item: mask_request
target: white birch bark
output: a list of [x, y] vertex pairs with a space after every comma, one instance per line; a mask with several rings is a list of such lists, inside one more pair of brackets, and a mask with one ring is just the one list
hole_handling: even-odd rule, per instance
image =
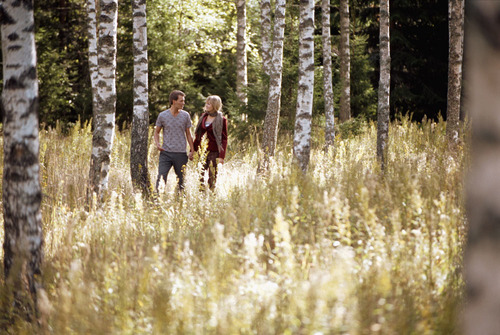
[[0, 5], [3, 67], [3, 87], [1, 101], [4, 114], [3, 125], [3, 170], [2, 197], [4, 228], [3, 256], [5, 283], [10, 283], [13, 289], [12, 304], [19, 314], [25, 316], [28, 321], [32, 320], [37, 307], [37, 299], [41, 290], [41, 266], [43, 259], [43, 238], [41, 209], [42, 194], [40, 180], [39, 152], [38, 87], [37, 77], [33, 6], [33, 1], [4, 0]]
[[260, 2], [261, 16], [260, 14], [261, 36], [261, 55], [263, 64], [262, 65], [263, 70], [266, 75], [270, 75], [271, 63], [271, 43], [272, 45], [271, 36], [271, 0], [261, 0]]
[[449, 57], [448, 80], [447, 109], [447, 116], [446, 131], [450, 147], [454, 147], [459, 141], [459, 127], [461, 100], [462, 78], [463, 49], [464, 29], [464, 0], [449, 0], [448, 6], [449, 10]]
[[327, 148], [334, 145], [335, 133], [334, 124], [335, 126], [334, 111], [334, 102], [332, 78], [332, 52], [330, 26], [330, 0], [322, 0], [322, 35], [323, 57], [323, 92], [325, 108], [325, 119], [326, 123], [325, 128], [325, 148]]
[[500, 14], [500, 1], [477, 1], [471, 0], [468, 4], [467, 12], [468, 18], [466, 51], [468, 112], [471, 118], [472, 133], [471, 140], [471, 165], [468, 177], [466, 198], [467, 216], [469, 223], [466, 248], [464, 256], [465, 297], [464, 326], [463, 333], [467, 335], [488, 334], [497, 334], [500, 328], [500, 320], [498, 316], [498, 308], [500, 301], [500, 247], [500, 178], [498, 178], [500, 169], [500, 112], [498, 108], [500, 104], [500, 31], [498, 27], [498, 18]]
[[117, 0], [100, 0], [100, 5], [98, 51], [98, 69], [99, 77], [97, 87], [97, 98], [98, 110], [95, 112], [90, 171], [90, 183], [92, 192], [101, 195], [101, 192], [107, 189], [111, 157], [111, 153], [114, 137], [116, 98], [116, 60], [117, 38], [117, 23], [118, 5]]
[[311, 127], [314, 85], [314, 0], [300, 0], [299, 46], [299, 74], [296, 116], [294, 138], [294, 157], [302, 171], [306, 171], [309, 163], [311, 144]]
[[349, 4], [348, 0], [340, 0], [340, 24], [341, 32], [339, 53], [340, 51], [340, 75], [341, 87], [339, 122], [343, 123], [351, 118], [350, 89], [350, 32]]
[[148, 151], [149, 119], [148, 96], [148, 64], [147, 33], [146, 0], [132, 0], [133, 20], [133, 42], [134, 64], [134, 83], [133, 88], [134, 92], [133, 115], [131, 134], [131, 144], [130, 161], [131, 179], [134, 186], [142, 190], [143, 194], [150, 195], [151, 186], [148, 168]]
[[286, 0], [276, 0], [275, 17], [273, 36], [271, 70], [267, 109], [264, 124], [263, 142], [262, 147], [265, 154], [265, 160], [274, 155], [277, 140], [279, 119], [281, 97], [282, 77], [283, 55], [283, 47], [285, 24], [285, 20]]
[[389, 0], [380, 0], [380, 28], [379, 40], [380, 56], [380, 72], [378, 94], [377, 128], [377, 157], [381, 165], [382, 171], [385, 167], [385, 156], [387, 148], [388, 137], [390, 118], [390, 70], [391, 66], [390, 51], [390, 27]]
[[91, 82], [92, 94], [92, 100], [93, 112], [94, 118], [96, 112], [98, 108], [97, 103], [97, 93], [98, 71], [97, 41], [97, 15], [96, 0], [87, 0], [87, 21], [88, 23], [87, 28], [88, 44], [88, 57], [90, 78]]
[[240, 101], [246, 105], [248, 101], [247, 94], [248, 79], [247, 78], [247, 52], [246, 29], [246, 0], [236, 0], [237, 18], [237, 50], [236, 54], [237, 70], [237, 81], [236, 79], [237, 96]]

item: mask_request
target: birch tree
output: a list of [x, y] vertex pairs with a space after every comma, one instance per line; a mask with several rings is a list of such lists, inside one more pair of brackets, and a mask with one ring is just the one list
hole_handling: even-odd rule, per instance
[[332, 59], [331, 55], [332, 53], [330, 25], [330, 0], [322, 0], [322, 35], [323, 57], [323, 92], [325, 108], [325, 118], [326, 122], [325, 131], [325, 148], [333, 146], [335, 137], [334, 121], [334, 109], [332, 75]]
[[296, 114], [294, 138], [294, 158], [304, 173], [308, 166], [310, 156], [311, 138], [311, 129], [312, 111], [314, 87], [314, 0], [300, 0], [299, 46], [299, 73]]
[[3, 88], [1, 101], [4, 114], [3, 125], [3, 171], [2, 196], [4, 227], [3, 255], [5, 283], [12, 290], [9, 298], [14, 302], [7, 305], [13, 306], [15, 313], [30, 321], [36, 317], [37, 303], [43, 291], [41, 287], [41, 267], [43, 259], [43, 238], [41, 209], [42, 194], [40, 180], [39, 153], [38, 87], [37, 78], [33, 7], [33, 1], [4, 0], [0, 6], [3, 68]]
[[281, 97], [282, 77], [283, 55], [283, 47], [285, 24], [285, 20], [286, 0], [276, 0], [275, 15], [272, 49], [272, 55], [270, 81], [269, 87], [268, 102], [264, 124], [264, 130], [262, 147], [265, 154], [264, 168], [269, 157], [274, 155], [277, 140]]
[[449, 24], [449, 56], [448, 79], [447, 110], [447, 116], [446, 131], [449, 143], [451, 147], [455, 146], [458, 142], [459, 138], [459, 127], [461, 100], [463, 51], [464, 27], [464, 0], [449, 0], [448, 4]]
[[261, 55], [263, 64], [262, 65], [263, 71], [266, 75], [270, 75], [271, 61], [271, 0], [261, 0], [260, 2], [261, 16], [260, 14], [261, 36]]
[[340, 0], [340, 4], [339, 8], [340, 12], [340, 45], [339, 49], [340, 57], [340, 78], [341, 84], [340, 107], [339, 119], [341, 123], [351, 119], [350, 92], [350, 40], [349, 42], [350, 34], [349, 4], [349, 0]]
[[149, 121], [148, 88], [148, 61], [147, 36], [146, 0], [132, 0], [133, 18], [133, 42], [134, 64], [134, 95], [133, 116], [131, 134], [131, 144], [130, 163], [131, 179], [134, 186], [142, 190], [143, 194], [150, 195], [151, 185], [148, 169], [148, 149]]
[[246, 29], [246, 0], [236, 0], [237, 18], [237, 50], [236, 54], [237, 70], [237, 81], [236, 79], [237, 96], [240, 101], [246, 105], [248, 101], [247, 94], [246, 90], [248, 85], [247, 72], [247, 52]]
[[500, 180], [498, 176], [500, 169], [500, 112], [498, 108], [500, 104], [500, 31], [498, 27], [498, 18], [500, 14], [500, 3], [496, 1], [488, 1], [470, 0], [467, 7], [468, 22], [466, 51], [467, 55], [468, 93], [468, 108], [472, 121], [471, 165], [467, 185], [467, 216], [469, 223], [466, 250], [464, 256], [465, 294], [464, 335], [496, 334], [500, 328], [500, 320], [498, 316], [498, 308], [500, 301], [500, 258], [500, 235], [498, 234], [500, 226]]
[[387, 144], [390, 119], [390, 70], [391, 66], [390, 53], [390, 27], [389, 0], [380, 0], [380, 25], [379, 29], [380, 67], [380, 72], [378, 94], [377, 128], [377, 157], [381, 165], [383, 171], [385, 167], [385, 155]]
[[97, 39], [97, 17], [96, 0], [87, 0], [87, 25], [88, 47], [88, 57], [89, 69], [91, 84], [92, 94], [92, 98], [93, 114], [98, 110], [97, 101], [97, 93], [98, 71]]
[[102, 191], [106, 190], [108, 181], [115, 124], [116, 94], [116, 60], [117, 38], [117, 23], [118, 5], [117, 0], [100, 0], [100, 11], [98, 31], [98, 72], [97, 95], [97, 109], [94, 113], [94, 123], [90, 171], [90, 194], [94, 193], [100, 196]]

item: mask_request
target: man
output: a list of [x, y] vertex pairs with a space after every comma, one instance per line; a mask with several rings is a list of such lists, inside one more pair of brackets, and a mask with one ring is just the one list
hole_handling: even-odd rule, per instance
[[[160, 113], [157, 119], [154, 135], [155, 144], [160, 152], [158, 175], [156, 186], [157, 192], [161, 177], [166, 182], [169, 170], [173, 166], [178, 179], [179, 190], [184, 190], [184, 181], [185, 167], [189, 159], [193, 160], [194, 148], [193, 141], [190, 129], [192, 125], [191, 119], [189, 113], [183, 110], [185, 102], [185, 94], [181, 91], [176, 90], [170, 93], [169, 100], [172, 107]], [[160, 146], [159, 135], [163, 128], [163, 144]], [[186, 140], [190, 147], [190, 151], [188, 155], [186, 153]]]

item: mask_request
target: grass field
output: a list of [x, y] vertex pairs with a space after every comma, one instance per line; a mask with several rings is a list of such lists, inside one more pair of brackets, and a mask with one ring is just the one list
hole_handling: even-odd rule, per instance
[[[47, 333], [58, 334], [458, 334], [463, 285], [461, 264], [466, 228], [464, 209], [464, 176], [468, 162], [466, 149], [460, 148], [453, 154], [447, 149], [444, 122], [411, 123], [404, 118], [391, 125], [387, 170], [382, 175], [376, 160], [376, 127], [366, 123], [357, 135], [337, 137], [334, 149], [327, 152], [314, 148], [308, 173], [304, 176], [293, 167], [291, 141], [282, 139], [267, 175], [261, 177], [256, 173], [259, 156], [254, 138], [243, 142], [231, 141], [225, 163], [220, 169], [217, 190], [213, 193], [199, 191], [196, 159], [188, 164], [185, 196], [177, 197], [173, 170], [157, 199], [148, 202], [132, 190], [129, 170], [129, 132], [118, 132], [115, 138], [108, 194], [102, 202], [89, 209], [84, 208], [92, 137], [89, 126], [76, 126], [64, 136], [59, 129], [42, 130], [40, 156], [42, 172], [43, 203], [42, 207], [45, 248], [43, 279], [49, 302], [43, 305]], [[151, 145], [149, 167], [152, 180], [156, 180], [158, 152]], [[31, 326], [21, 322], [4, 331], [14, 334], [33, 333]], [[318, 131], [314, 142], [318, 148], [322, 135]]]

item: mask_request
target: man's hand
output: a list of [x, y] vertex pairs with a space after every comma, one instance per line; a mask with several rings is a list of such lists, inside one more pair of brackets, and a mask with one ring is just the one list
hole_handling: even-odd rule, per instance
[[217, 163], [218, 164], [224, 164], [224, 159], [222, 158], [218, 158], [216, 159]]
[[162, 127], [160, 126], [156, 126], [155, 129], [153, 139], [154, 137], [154, 142], [156, 146], [159, 151], [165, 151], [159, 143], [160, 143], [160, 134]]

